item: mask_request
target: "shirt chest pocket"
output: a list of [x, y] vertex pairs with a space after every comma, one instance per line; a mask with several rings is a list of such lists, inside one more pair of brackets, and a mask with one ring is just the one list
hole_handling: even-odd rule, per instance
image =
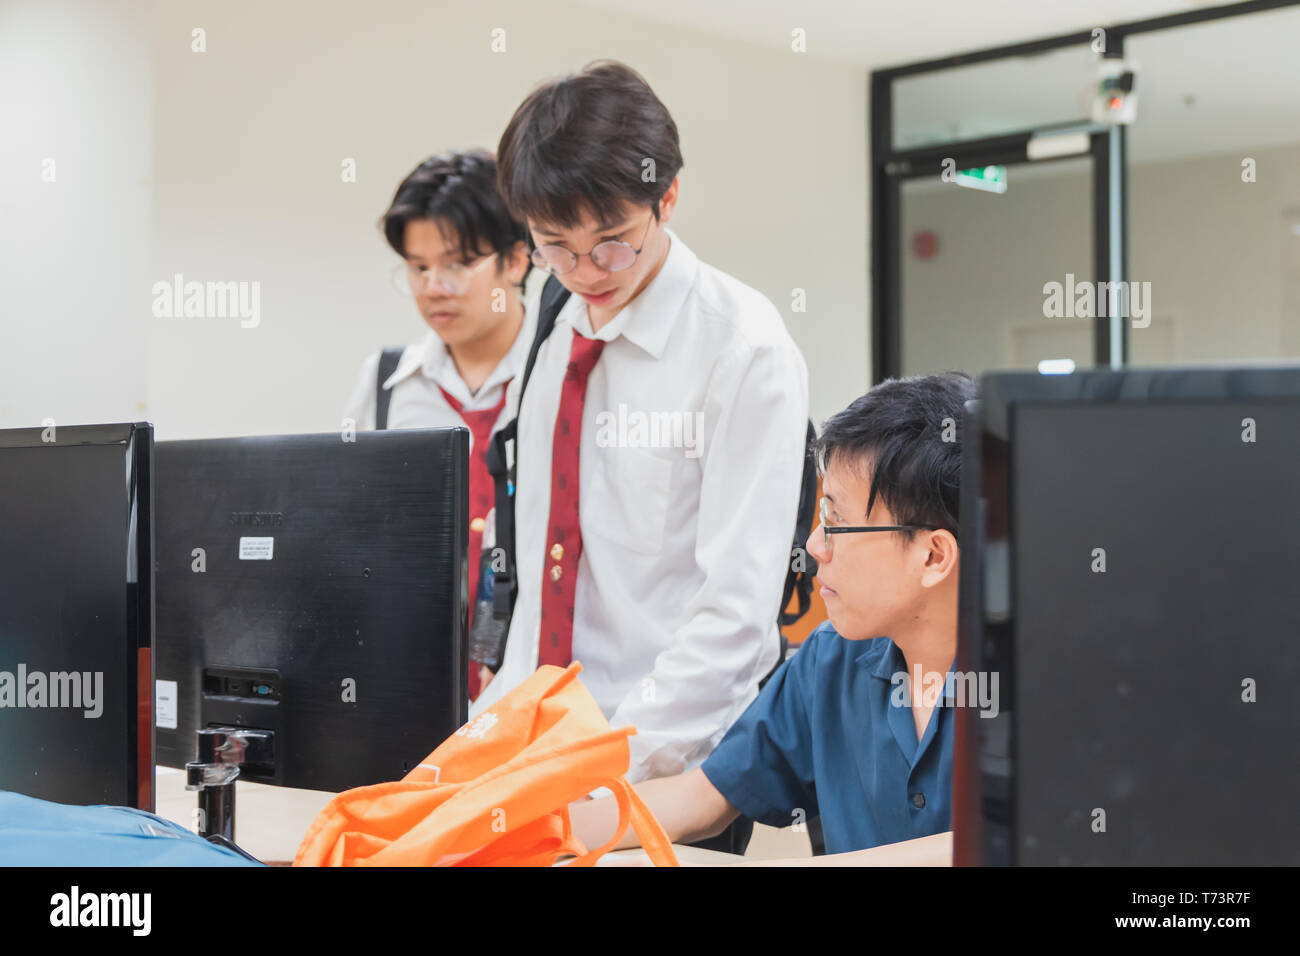
[[581, 520], [584, 537], [593, 534], [599, 535], [633, 551], [648, 554], [658, 554], [662, 548], [671, 484], [673, 464], [671, 460], [634, 448], [598, 448], [591, 473], [591, 492], [581, 494]]

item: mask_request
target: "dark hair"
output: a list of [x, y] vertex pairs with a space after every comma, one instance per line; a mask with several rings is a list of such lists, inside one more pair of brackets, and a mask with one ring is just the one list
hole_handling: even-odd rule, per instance
[[[623, 202], [650, 207], [658, 220], [658, 204], [683, 166], [676, 125], [666, 107], [636, 70], [614, 60], [599, 60], [588, 64], [581, 72], [552, 80], [535, 90], [515, 111], [498, 144], [500, 190], [511, 213], [517, 218], [569, 228], [577, 227], [586, 212], [602, 225], [621, 219]], [[644, 161], [653, 160], [653, 180], [643, 179]]]
[[[971, 377], [958, 371], [941, 374], [885, 380], [825, 422], [813, 448], [821, 469], [833, 459], [857, 468], [864, 477], [870, 472], [868, 514], [879, 496], [901, 524], [933, 525], [957, 534], [961, 453], [959, 432], [965, 402], [975, 397], [975, 385]], [[945, 433], [953, 437], [945, 442]]]
[[[405, 258], [404, 236], [407, 222], [433, 220], [441, 229], [453, 231], [459, 243], [462, 255], [467, 260], [478, 258], [485, 240], [501, 259], [510, 253], [520, 241], [530, 244], [526, 227], [511, 216], [496, 186], [496, 163], [492, 154], [484, 150], [471, 150], [434, 156], [425, 160], [402, 181], [380, 224], [390, 247]], [[529, 265], [520, 284], [527, 278]]]

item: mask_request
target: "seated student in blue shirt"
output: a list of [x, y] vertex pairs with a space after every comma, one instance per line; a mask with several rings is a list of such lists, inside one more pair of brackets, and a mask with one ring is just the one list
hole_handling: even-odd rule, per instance
[[[829, 616], [776, 673], [698, 770], [646, 781], [635, 787], [676, 844], [701, 840], [721, 832], [739, 813], [777, 828], [820, 816], [827, 854], [841, 854], [949, 831], [953, 743], [952, 683], [948, 680], [956, 652], [959, 550], [957, 539], [960, 450], [957, 433], [965, 402], [976, 394], [970, 377], [948, 374], [885, 381], [826, 422], [815, 449], [823, 475], [821, 519], [808, 538], [807, 550], [819, 563], [818, 578]], [[613, 797], [571, 804], [574, 832], [589, 847], [602, 846], [613, 834], [619, 812]], [[637, 845], [630, 829], [619, 847]]]

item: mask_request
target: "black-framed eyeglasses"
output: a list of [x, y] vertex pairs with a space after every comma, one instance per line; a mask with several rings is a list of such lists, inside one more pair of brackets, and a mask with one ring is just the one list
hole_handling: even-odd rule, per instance
[[824, 548], [829, 553], [833, 550], [831, 535], [838, 534], [854, 533], [940, 530], [939, 526], [919, 525], [864, 526], [844, 526], [832, 527], [828, 525], [828, 510], [826, 497], [821, 497], [819, 507], [819, 515], [824, 537]]
[[575, 269], [580, 258], [589, 257], [597, 268], [609, 272], [621, 271], [631, 267], [644, 247], [650, 225], [654, 218], [653, 213], [648, 220], [639, 249], [621, 240], [605, 240], [596, 244], [588, 253], [578, 254], [559, 244], [548, 244], [539, 246], [532, 251], [531, 258], [534, 265], [554, 275], [563, 275]]

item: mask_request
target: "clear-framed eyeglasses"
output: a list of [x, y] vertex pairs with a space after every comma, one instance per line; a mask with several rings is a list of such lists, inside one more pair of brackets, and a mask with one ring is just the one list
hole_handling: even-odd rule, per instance
[[495, 253], [490, 253], [470, 263], [454, 263], [443, 266], [429, 266], [408, 262], [399, 263], [392, 271], [391, 282], [397, 291], [409, 297], [429, 294], [440, 288], [445, 294], [459, 296], [468, 291], [475, 273], [495, 258]]

